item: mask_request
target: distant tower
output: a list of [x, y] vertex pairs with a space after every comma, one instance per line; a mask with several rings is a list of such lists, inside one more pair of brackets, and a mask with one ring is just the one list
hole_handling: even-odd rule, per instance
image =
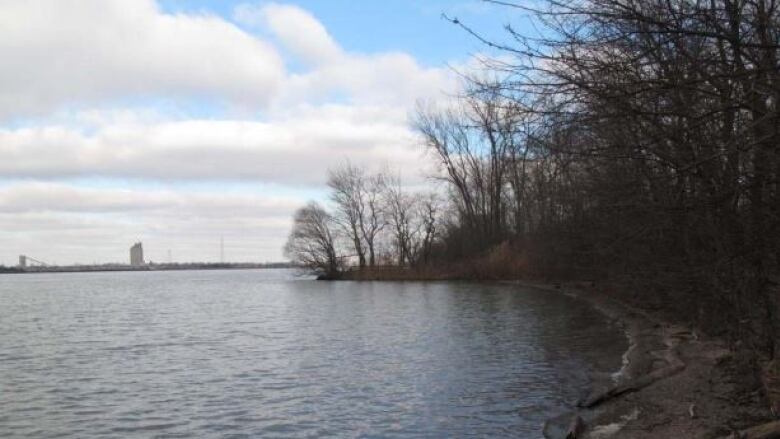
[[224, 237], [222, 236], [220, 236], [220, 262], [223, 263], [224, 263]]
[[140, 266], [144, 265], [143, 250], [141, 242], [136, 242], [130, 249], [130, 266]]
[[20, 255], [19, 258], [19, 268], [26, 268], [27, 264], [27, 257], [24, 255]]

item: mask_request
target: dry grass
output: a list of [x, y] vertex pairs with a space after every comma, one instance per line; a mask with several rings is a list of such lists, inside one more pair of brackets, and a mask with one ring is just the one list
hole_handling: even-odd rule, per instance
[[441, 263], [415, 267], [381, 266], [350, 270], [343, 274], [342, 279], [353, 280], [505, 280], [528, 279], [531, 275], [527, 257], [508, 243], [503, 243], [491, 249], [482, 255], [468, 260], [451, 263]]

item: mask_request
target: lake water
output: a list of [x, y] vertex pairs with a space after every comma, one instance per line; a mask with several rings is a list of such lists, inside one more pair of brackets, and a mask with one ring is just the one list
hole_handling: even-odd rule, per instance
[[378, 437], [540, 437], [544, 420], [570, 408], [593, 375], [617, 371], [627, 343], [620, 330], [585, 303], [560, 294], [496, 283], [437, 283], [319, 282], [297, 277], [287, 270], [210, 271], [0, 275], [0, 437]]

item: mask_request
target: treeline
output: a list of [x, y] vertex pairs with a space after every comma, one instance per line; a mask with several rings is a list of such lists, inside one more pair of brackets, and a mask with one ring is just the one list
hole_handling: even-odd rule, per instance
[[[491, 82], [475, 77], [460, 109], [421, 113], [417, 125], [447, 173], [461, 217], [460, 247], [471, 254], [509, 239], [534, 273], [559, 278], [567, 277], [606, 280], [637, 296], [646, 305], [664, 306], [714, 331], [727, 330], [759, 351], [773, 353], [780, 345], [778, 290], [775, 278], [780, 247], [779, 133], [780, 67], [780, 3], [772, 0], [589, 0], [574, 2], [546, 1], [538, 10], [514, 5], [535, 18], [540, 30], [534, 39], [508, 26], [509, 43], [485, 42], [505, 52], [500, 61], [486, 61], [488, 68], [502, 79]], [[467, 24], [452, 20], [468, 32]]]
[[[414, 123], [447, 183], [446, 216], [437, 220], [424, 257], [407, 255], [397, 263], [456, 263], [469, 260], [509, 261], [516, 275], [606, 281], [648, 306], [664, 306], [713, 331], [725, 330], [757, 350], [772, 354], [780, 345], [780, 309], [776, 279], [780, 246], [779, 136], [780, 66], [780, 3], [773, 0], [586, 0], [571, 2], [548, 0], [535, 9], [506, 2], [495, 2], [533, 17], [539, 33], [530, 37], [507, 25], [508, 42], [481, 41], [504, 53], [501, 58], [484, 61], [488, 71], [470, 79], [468, 90], [456, 105], [420, 109]], [[352, 240], [360, 266], [376, 262], [371, 242], [375, 231], [370, 200], [388, 200], [368, 188], [359, 203], [332, 181], [349, 177], [331, 175], [336, 212], [329, 214], [312, 204], [295, 217], [298, 226], [309, 216], [335, 223]], [[452, 18], [453, 23], [481, 39], [467, 24]], [[349, 214], [360, 211], [362, 219], [353, 226]], [[375, 186], [368, 178], [365, 188]]]
[[329, 171], [328, 185], [330, 210], [315, 202], [310, 202], [295, 213], [293, 228], [284, 249], [286, 256], [296, 263], [325, 278], [339, 278], [346, 269], [353, 268], [362, 269], [393, 265], [403, 267], [424, 265], [430, 262], [439, 219], [440, 201], [434, 192], [410, 192], [404, 189], [398, 176], [389, 171], [369, 173], [365, 168], [346, 163]]
[[0, 273], [20, 273], [24, 272], [20, 268], [12, 266], [10, 266], [0, 265]]

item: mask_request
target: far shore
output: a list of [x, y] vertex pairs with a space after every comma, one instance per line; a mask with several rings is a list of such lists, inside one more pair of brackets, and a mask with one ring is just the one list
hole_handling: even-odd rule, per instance
[[192, 270], [269, 269], [282, 269], [295, 268], [294, 265], [286, 263], [164, 263], [162, 264], [152, 263], [137, 266], [124, 264], [75, 265], [55, 265], [19, 267], [0, 267], [0, 274], [59, 273], [86, 272], [120, 272], [143, 271], [169, 271]]

